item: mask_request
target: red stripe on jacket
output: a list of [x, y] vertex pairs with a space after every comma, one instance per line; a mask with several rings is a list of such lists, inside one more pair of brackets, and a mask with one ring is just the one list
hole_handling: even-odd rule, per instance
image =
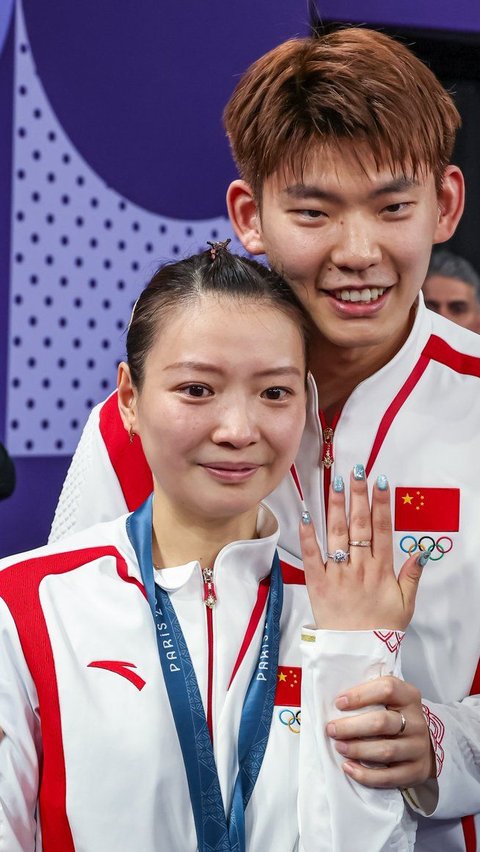
[[103, 405], [100, 411], [99, 428], [111, 463], [116, 475], [129, 511], [135, 511], [153, 491], [153, 481], [151, 472], [144, 455], [140, 438], [137, 434], [131, 443], [129, 436], [123, 425], [118, 407], [118, 397], [116, 393], [110, 396]]
[[41, 768], [39, 788], [39, 803], [42, 832], [43, 852], [76, 852], [66, 810], [66, 775], [58, 685], [52, 648], [47, 626], [39, 598], [39, 588], [43, 579], [50, 575], [61, 575], [99, 558], [109, 556], [117, 560], [118, 573], [126, 578], [127, 570], [125, 560], [112, 545], [32, 558], [5, 568], [0, 574], [0, 594], [9, 609], [16, 626], [25, 659], [31, 673], [38, 695], [43, 747], [43, 762]]
[[435, 361], [461, 374], [480, 377], [480, 358], [466, 354], [454, 349], [442, 339], [435, 335], [431, 335], [424, 348], [418, 360], [407, 379], [396, 395], [387, 409], [380, 423], [366, 467], [366, 473], [368, 477], [394, 419], [416, 386], [431, 361]]
[[[477, 852], [477, 839], [475, 823], [475, 819], [473, 815], [470, 815], [462, 818], [462, 825], [464, 836], [466, 852]], [[470, 692], [470, 695], [476, 695], [480, 694], [480, 660], [476, 669]]]

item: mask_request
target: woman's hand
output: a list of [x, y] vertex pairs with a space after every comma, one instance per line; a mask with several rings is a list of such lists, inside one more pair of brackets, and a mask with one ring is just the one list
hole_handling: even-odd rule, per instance
[[[312, 522], [301, 523], [300, 538], [307, 586], [316, 627], [333, 630], [361, 630], [378, 629], [405, 630], [413, 615], [417, 589], [423, 566], [421, 562], [429, 557], [426, 550], [420, 560], [412, 556], [405, 562], [397, 579], [393, 566], [392, 526], [389, 488], [385, 477], [379, 477], [373, 488], [372, 505], [370, 510], [367, 486], [362, 467], [358, 464], [350, 480], [350, 507], [348, 524], [345, 509], [345, 495], [341, 478], [337, 476], [330, 490], [327, 526], [328, 559], [323, 563]], [[347, 561], [334, 561], [335, 550], [350, 553]]]

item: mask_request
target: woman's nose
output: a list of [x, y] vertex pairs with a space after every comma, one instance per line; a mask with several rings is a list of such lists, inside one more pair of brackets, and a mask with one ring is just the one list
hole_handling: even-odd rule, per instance
[[212, 437], [216, 444], [227, 443], [235, 447], [242, 448], [256, 442], [259, 436], [259, 431], [253, 414], [251, 405], [249, 406], [246, 401], [238, 402], [226, 405], [219, 413], [218, 421], [213, 431]]

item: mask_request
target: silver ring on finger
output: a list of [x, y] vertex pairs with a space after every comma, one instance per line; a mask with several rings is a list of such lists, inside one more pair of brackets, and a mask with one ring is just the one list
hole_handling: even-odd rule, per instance
[[332, 560], [335, 563], [346, 563], [349, 559], [349, 552], [341, 549], [336, 549], [333, 553], [327, 552], [327, 558]]
[[406, 718], [400, 710], [390, 707], [388, 709], [399, 714], [400, 715], [401, 723], [399, 731], [395, 734], [391, 735], [393, 738], [397, 738], [404, 734], [406, 728], [407, 722]]
[[348, 541], [349, 546], [362, 547], [370, 547], [372, 543], [372, 540], [349, 540], [349, 543]]

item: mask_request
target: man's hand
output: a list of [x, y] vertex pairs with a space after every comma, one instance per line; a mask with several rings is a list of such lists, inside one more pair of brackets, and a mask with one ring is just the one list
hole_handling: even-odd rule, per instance
[[[428, 728], [423, 713], [420, 694], [415, 687], [392, 676], [386, 676], [368, 682], [347, 691], [335, 701], [339, 710], [355, 710], [374, 705], [384, 705], [385, 709], [370, 710], [364, 713], [330, 721], [327, 726], [327, 734], [335, 740], [335, 749], [347, 759], [342, 768], [348, 775], [364, 786], [380, 788], [403, 788], [416, 786], [431, 778], [436, 778], [436, 762]], [[407, 722], [402, 734], [398, 736], [402, 723], [401, 713]], [[364, 766], [363, 763], [373, 763], [375, 767]]]

